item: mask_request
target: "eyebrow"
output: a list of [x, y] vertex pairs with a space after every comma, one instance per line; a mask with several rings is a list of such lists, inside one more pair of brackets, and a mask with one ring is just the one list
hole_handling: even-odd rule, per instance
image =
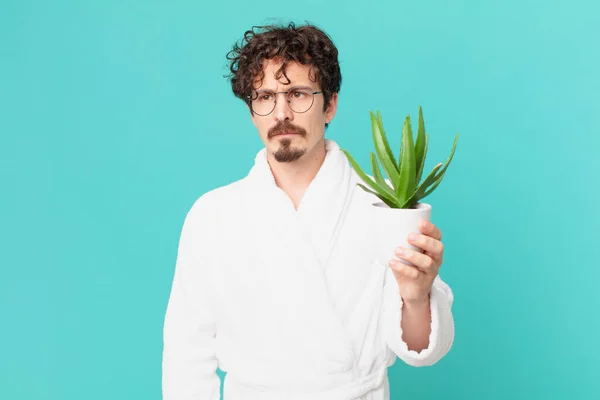
[[[315, 89], [307, 85], [298, 84], [291, 87], [284, 92], [295, 89], [303, 88], [310, 89], [308, 90], [314, 91]], [[274, 93], [275, 91], [276, 90], [266, 89], [259, 89], [254, 91], [258, 92], [256, 93], [269, 92]]]

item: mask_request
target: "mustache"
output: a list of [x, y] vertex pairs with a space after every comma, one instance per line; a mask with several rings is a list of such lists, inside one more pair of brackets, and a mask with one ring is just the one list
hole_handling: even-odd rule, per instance
[[272, 138], [274, 136], [285, 132], [290, 133], [295, 133], [301, 136], [306, 136], [306, 129], [296, 126], [292, 124], [287, 120], [283, 121], [280, 121], [268, 131], [268, 138]]

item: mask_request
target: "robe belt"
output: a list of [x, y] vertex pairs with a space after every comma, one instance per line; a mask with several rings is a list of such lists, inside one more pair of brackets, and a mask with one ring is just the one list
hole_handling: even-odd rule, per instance
[[383, 384], [387, 370], [387, 366], [384, 361], [377, 369], [369, 374], [360, 376], [360, 372], [356, 366], [346, 372], [353, 377], [353, 381], [347, 384], [318, 392], [300, 393], [293, 391], [287, 391], [274, 388], [255, 387], [237, 381], [231, 374], [227, 374], [226, 378], [226, 387], [224, 395], [227, 400], [248, 400], [253, 399], [270, 400], [368, 400], [371, 398], [370, 393], [374, 390], [379, 388]]

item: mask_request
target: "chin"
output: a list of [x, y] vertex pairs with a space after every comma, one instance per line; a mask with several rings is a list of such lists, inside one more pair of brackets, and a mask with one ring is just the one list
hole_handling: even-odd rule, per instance
[[281, 138], [281, 140], [278, 140], [270, 146], [270, 151], [276, 161], [281, 162], [293, 162], [298, 160], [304, 156], [308, 152], [306, 146], [301, 146], [294, 143], [294, 141], [289, 138]]

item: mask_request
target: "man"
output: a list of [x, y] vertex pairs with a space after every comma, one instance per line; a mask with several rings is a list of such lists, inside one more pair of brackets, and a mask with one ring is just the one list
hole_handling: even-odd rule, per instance
[[[390, 398], [387, 369], [398, 357], [412, 366], [433, 365], [449, 351], [454, 339], [451, 290], [437, 275], [444, 255], [440, 229], [430, 223], [422, 228], [412, 243], [424, 252], [407, 252], [384, 265], [375, 261], [370, 232], [374, 229], [369, 211], [374, 198], [356, 185], [359, 180], [336, 143], [323, 137], [336, 112], [341, 81], [337, 49], [327, 35], [316, 27], [291, 25], [247, 31], [244, 41], [230, 52], [232, 92], [245, 102], [264, 146], [255, 157], [254, 166], [245, 178], [208, 192], [196, 200], [186, 217], [181, 234], [173, 284], [165, 318], [163, 365], [163, 399], [168, 400], [219, 400], [220, 382], [215, 369], [227, 372], [224, 382], [224, 400], [282, 399], [315, 400], [353, 399], [386, 400]], [[414, 266], [401, 262], [408, 259]]]

